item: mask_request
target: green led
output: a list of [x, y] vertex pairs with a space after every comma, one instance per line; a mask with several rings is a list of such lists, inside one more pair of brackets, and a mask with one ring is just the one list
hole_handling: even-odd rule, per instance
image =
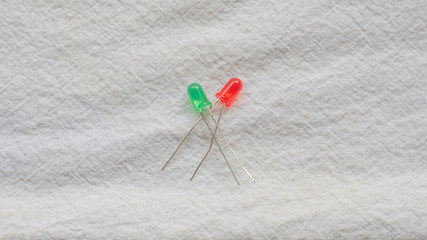
[[211, 108], [212, 106], [211, 102], [208, 100], [200, 84], [195, 83], [191, 83], [193, 84], [190, 84], [187, 91], [191, 102], [196, 112], [199, 113], [201, 110], [203, 113], [207, 111], [207, 108]]

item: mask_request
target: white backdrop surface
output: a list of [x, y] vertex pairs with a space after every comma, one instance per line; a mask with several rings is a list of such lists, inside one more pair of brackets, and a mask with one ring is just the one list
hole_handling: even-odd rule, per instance
[[[251, 0], [229, 1], [21, 1], [0, 1], [0, 239], [198, 239], [427, 239], [427, 1], [255, 1]], [[197, 117], [189, 105], [186, 89], [191, 82], [201, 83], [210, 99], [232, 77], [239, 77], [245, 86], [235, 104], [224, 112], [222, 128], [238, 155], [257, 180], [254, 184], [241, 170], [237, 170], [241, 186], [235, 184], [216, 146], [193, 182], [188, 180], [209, 145], [208, 133], [202, 121], [164, 173], [160, 169]]]

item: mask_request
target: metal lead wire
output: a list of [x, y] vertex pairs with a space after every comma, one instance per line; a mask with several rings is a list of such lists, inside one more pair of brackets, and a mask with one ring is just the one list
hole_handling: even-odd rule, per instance
[[[207, 127], [218, 147], [228, 166], [237, 184], [240, 185], [240, 184], [234, 172], [231, 167], [231, 166], [228, 161], [224, 153], [221, 148], [221, 147], [215, 137], [215, 135], [210, 128], [205, 117], [205, 116], [201, 110], [200, 112]], [[209, 108], [208, 109], [211, 114], [212, 114]], [[216, 125], [216, 122], [215, 123]]]
[[[227, 139], [223, 134], [221, 130], [218, 125], [219, 125], [220, 118], [219, 120], [218, 118], [218, 124], [216, 121], [210, 109], [208, 109], [211, 115], [211, 117], [216, 125], [216, 128], [217, 126], [219, 132], [224, 139], [228, 146], [228, 147], [231, 151], [234, 157], [241, 167], [251, 179], [255, 182], [257, 182], [256, 181], [248, 171], [243, 165], [241, 162], [237, 157], [235, 153], [231, 147]], [[220, 116], [222, 115], [223, 107], [221, 110]]]
[[[174, 152], [168, 160], [164, 165], [161, 170], [163, 171], [172, 159], [182, 145], [185, 141], [191, 132], [193, 131], [195, 127], [200, 121], [200, 120], [204, 117], [200, 116], [197, 121], [196, 121], [192, 127], [178, 146]], [[219, 100], [216, 100], [212, 106], [213, 107], [217, 104]]]
[[[208, 150], [201, 161], [197, 167], [190, 180], [191, 182], [197, 173], [200, 167], [208, 155], [212, 148], [214, 140], [214, 137], [212, 137], [211, 140], [210, 145]], [[214, 132], [214, 136], [215, 136], [222, 116], [222, 110], [223, 112], [224, 104], [223, 106], [220, 113], [218, 120], [218, 124], [216, 124]]]

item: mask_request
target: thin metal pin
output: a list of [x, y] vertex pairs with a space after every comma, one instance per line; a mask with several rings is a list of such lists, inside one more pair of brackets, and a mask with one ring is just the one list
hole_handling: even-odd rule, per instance
[[[216, 128], [217, 126], [219, 132], [224, 139], [228, 146], [228, 147], [231, 151], [234, 157], [241, 167], [251, 179], [255, 182], [257, 182], [256, 181], [248, 171], [243, 165], [236, 155], [232, 148], [231, 147], [227, 139], [222, 132], [218, 125], [219, 125], [220, 118], [217, 123], [210, 109], [208, 109], [211, 115], [211, 117], [216, 125]], [[220, 116], [222, 113], [224, 106], [223, 106], [221, 110]]]
[[[194, 129], [198, 123], [199, 123], [202, 118], [202, 116], [200, 116], [197, 121], [196, 121], [192, 127], [178, 146], [174, 152], [168, 160], [164, 165], [161, 170], [163, 171], [172, 159], [182, 145], [185, 141], [189, 135]], [[219, 100], [216, 100], [212, 106], [213, 107], [217, 104]]]
[[[240, 184], [237, 178], [228, 161], [221, 147], [216, 139], [214, 134], [210, 128], [205, 117], [205, 116], [201, 110], [200, 112], [207, 127], [218, 147], [229, 168], [237, 184], [240, 185]], [[208, 107], [209, 111], [210, 113], [210, 109]]]
[[[212, 137], [211, 140], [210, 145], [208, 150], [201, 161], [197, 167], [190, 180], [191, 182], [197, 173], [200, 167], [210, 152], [212, 148], [214, 140], [214, 137]], [[218, 127], [219, 123], [221, 119], [222, 114], [222, 108], [221, 110], [218, 120], [218, 124], [215, 126], [214, 135], [215, 137]], [[223, 107], [221, 107], [224, 108], [224, 104]]]

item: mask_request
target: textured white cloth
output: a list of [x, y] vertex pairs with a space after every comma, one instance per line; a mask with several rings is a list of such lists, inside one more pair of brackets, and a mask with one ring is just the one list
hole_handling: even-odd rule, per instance
[[[210, 1], [87, 1], [0, 1], [0, 239], [139, 239], [144, 238], [167, 239], [362, 239], [427, 239], [427, 1]], [[239, 157], [258, 182], [254, 184], [234, 162], [230, 151], [225, 152], [238, 173], [242, 185], [237, 187], [216, 145], [192, 183], [189, 178], [209, 146], [209, 133], [202, 121], [165, 171], [159, 171], [197, 118], [189, 104], [186, 89], [191, 82], [201, 83], [210, 99], [232, 76], [242, 79], [244, 87], [236, 103], [224, 112], [222, 129]]]

